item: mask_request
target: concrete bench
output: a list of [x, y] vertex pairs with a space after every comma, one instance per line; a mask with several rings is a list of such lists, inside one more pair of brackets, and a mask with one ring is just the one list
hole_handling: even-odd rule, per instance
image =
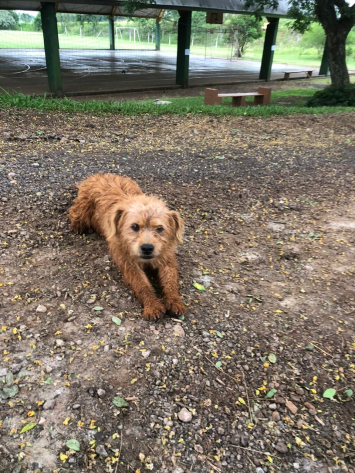
[[284, 80], [289, 80], [290, 78], [290, 74], [304, 73], [306, 74], [306, 78], [311, 78], [312, 76], [313, 70], [306, 70], [304, 71], [301, 70], [297, 71], [284, 71]]
[[236, 107], [245, 106], [245, 98], [250, 96], [254, 98], [254, 105], [267, 105], [270, 103], [271, 93], [271, 88], [259, 87], [257, 92], [243, 93], [231, 93], [219, 94], [217, 89], [209, 88], [205, 89], [205, 96], [204, 105], [214, 105], [216, 104], [221, 105], [222, 97], [232, 97], [232, 106]]

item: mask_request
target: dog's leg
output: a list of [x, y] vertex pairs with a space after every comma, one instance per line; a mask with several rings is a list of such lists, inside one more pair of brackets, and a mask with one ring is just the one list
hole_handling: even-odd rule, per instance
[[163, 290], [166, 309], [176, 315], [181, 315], [185, 312], [185, 308], [180, 298], [179, 292], [178, 277], [178, 269], [176, 260], [174, 258], [170, 260], [165, 265], [159, 268], [159, 277], [161, 285]]
[[147, 320], [155, 320], [159, 319], [164, 315], [166, 310], [164, 305], [157, 297], [146, 275], [142, 269], [135, 265], [127, 265], [127, 266], [120, 264], [120, 261], [115, 262], [122, 273], [125, 283], [131, 287], [136, 296], [143, 306], [143, 318]]

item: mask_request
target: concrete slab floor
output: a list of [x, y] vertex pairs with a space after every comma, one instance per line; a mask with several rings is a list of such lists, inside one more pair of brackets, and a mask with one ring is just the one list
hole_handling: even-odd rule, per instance
[[[174, 54], [162, 51], [112, 50], [60, 50], [63, 86], [65, 94], [86, 93], [102, 93], [112, 91], [142, 90], [152, 88], [173, 88], [175, 84], [176, 58]], [[20, 91], [26, 94], [39, 94], [48, 93], [45, 57], [43, 50], [27, 49], [12, 50], [6, 49], [0, 49], [0, 86], [8, 91]], [[190, 55], [190, 77], [189, 82], [191, 86], [198, 86], [238, 82], [257, 81], [259, 76], [260, 62], [241, 59], [231, 61], [227, 59]], [[282, 79], [284, 70], [303, 71], [310, 67], [306, 67], [280, 64], [274, 64], [271, 79]], [[310, 68], [314, 70], [314, 77], [318, 74], [317, 68]], [[299, 77], [304, 76], [301, 72]]]

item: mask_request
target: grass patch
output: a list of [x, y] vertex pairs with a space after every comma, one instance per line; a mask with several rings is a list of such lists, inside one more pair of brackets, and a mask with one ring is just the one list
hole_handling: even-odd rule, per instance
[[[21, 93], [11, 94], [4, 92], [0, 97], [0, 108], [5, 109], [15, 108], [24, 109], [34, 109], [46, 111], [56, 111], [72, 113], [117, 114], [133, 115], [148, 114], [154, 115], [173, 114], [178, 115], [199, 114], [215, 116], [236, 116], [267, 117], [277, 115], [304, 114], [314, 114], [335, 113], [347, 111], [354, 111], [355, 107], [320, 107], [308, 108], [304, 106], [307, 97], [311, 97], [317, 89], [309, 88], [305, 89], [291, 89], [272, 92], [272, 103], [268, 106], [261, 106], [231, 107], [230, 100], [224, 99], [222, 105], [205, 106], [203, 96], [193, 97], [175, 98], [169, 99], [172, 103], [168, 105], [157, 105], [152, 101], [102, 101], [94, 100], [81, 102], [66, 98], [60, 99], [25, 95]], [[297, 104], [283, 105], [277, 101], [294, 96]]]

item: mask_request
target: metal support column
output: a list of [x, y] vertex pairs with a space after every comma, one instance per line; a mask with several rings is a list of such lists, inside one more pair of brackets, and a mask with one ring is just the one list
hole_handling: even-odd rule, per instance
[[268, 23], [265, 36], [263, 52], [260, 71], [259, 79], [269, 81], [271, 76], [271, 72], [275, 47], [278, 28], [279, 20], [278, 18], [268, 18]]
[[160, 51], [161, 33], [161, 29], [160, 22], [157, 18], [156, 22], [155, 37], [155, 41], [156, 47], [154, 48], [158, 51]]
[[57, 24], [55, 7], [55, 3], [41, 3], [41, 15], [44, 43], [49, 90], [58, 96], [63, 96], [59, 48], [59, 44]]
[[319, 74], [320, 75], [328, 76], [329, 72], [329, 59], [327, 42], [326, 41], [325, 45], [321, 63]]
[[114, 17], [109, 16], [109, 34], [110, 46], [110, 50], [115, 50], [115, 40], [114, 21]]
[[189, 65], [190, 48], [191, 28], [191, 11], [179, 11], [180, 17], [178, 23], [177, 55], [176, 82], [177, 85], [181, 85], [184, 89], [188, 87]]

